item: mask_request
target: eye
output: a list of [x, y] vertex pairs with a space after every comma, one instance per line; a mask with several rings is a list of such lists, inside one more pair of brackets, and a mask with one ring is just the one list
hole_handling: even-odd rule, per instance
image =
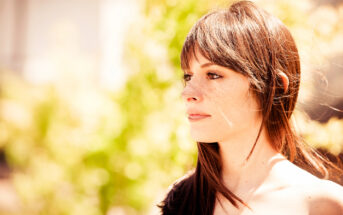
[[209, 72], [208, 71], [207, 76], [211, 79], [218, 79], [223, 77], [215, 73]]
[[186, 81], [186, 82], [191, 80], [191, 75], [189, 74], [184, 74], [183, 77], [184, 81]]

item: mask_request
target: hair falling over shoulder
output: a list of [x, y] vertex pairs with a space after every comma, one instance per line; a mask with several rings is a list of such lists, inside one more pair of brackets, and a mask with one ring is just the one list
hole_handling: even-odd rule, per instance
[[[240, 1], [232, 4], [229, 8], [209, 13], [201, 18], [193, 27], [189, 33], [184, 43], [181, 54], [181, 67], [185, 69], [189, 68], [189, 62], [195, 54], [195, 49], [199, 50], [201, 54], [211, 61], [218, 65], [230, 68], [248, 77], [251, 83], [251, 87], [261, 107], [263, 117], [259, 135], [264, 125], [272, 142], [274, 149], [281, 153], [296, 165], [318, 177], [334, 180], [338, 176], [332, 173], [343, 174], [339, 168], [323, 157], [314, 149], [306, 144], [296, 135], [290, 119], [295, 107], [298, 95], [300, 83], [300, 61], [297, 48], [292, 35], [281, 21], [249, 1]], [[222, 167], [218, 143], [205, 143], [197, 142], [198, 158], [195, 172], [179, 182], [175, 183], [165, 198], [159, 206], [163, 215], [182, 214], [193, 215], [200, 214], [209, 215], [213, 214], [216, 198], [216, 193], [219, 193], [227, 199], [236, 207], [244, 206], [250, 207], [224, 186], [221, 176]], [[287, 92], [283, 87], [278, 75], [282, 71], [289, 79]], [[253, 151], [259, 137], [258, 135], [248, 158]]]

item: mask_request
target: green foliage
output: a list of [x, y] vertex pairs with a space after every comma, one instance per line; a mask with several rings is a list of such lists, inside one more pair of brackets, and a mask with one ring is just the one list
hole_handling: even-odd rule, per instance
[[154, 73], [142, 72], [132, 76], [123, 90], [115, 94], [102, 91], [96, 88], [92, 89], [92, 96], [86, 93], [87, 101], [78, 101], [77, 95], [61, 94], [55, 86], [41, 87], [30, 86], [21, 81], [7, 79], [3, 84], [4, 93], [2, 99], [3, 106], [1, 125], [6, 135], [1, 142], [4, 146], [11, 165], [14, 170], [13, 178], [17, 189], [23, 201], [23, 211], [27, 214], [104, 214], [113, 207], [120, 206], [131, 207], [126, 211], [146, 211], [159, 194], [165, 190], [167, 186], [193, 165], [194, 149], [188, 136], [187, 128], [182, 117], [183, 108], [178, 100], [179, 86], [157, 80]]

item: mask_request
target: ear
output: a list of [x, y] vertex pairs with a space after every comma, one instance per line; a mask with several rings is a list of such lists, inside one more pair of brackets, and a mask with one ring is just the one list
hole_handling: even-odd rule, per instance
[[286, 93], [288, 89], [289, 84], [289, 80], [287, 75], [283, 72], [280, 71], [278, 74], [278, 75], [281, 79], [284, 89], [284, 93]]

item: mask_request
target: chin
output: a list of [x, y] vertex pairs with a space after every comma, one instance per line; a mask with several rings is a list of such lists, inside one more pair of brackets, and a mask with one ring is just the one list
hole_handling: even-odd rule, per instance
[[208, 134], [205, 132], [192, 132], [191, 130], [191, 136], [194, 141], [198, 142], [209, 143], [213, 143], [218, 141], [213, 137], [214, 136]]

